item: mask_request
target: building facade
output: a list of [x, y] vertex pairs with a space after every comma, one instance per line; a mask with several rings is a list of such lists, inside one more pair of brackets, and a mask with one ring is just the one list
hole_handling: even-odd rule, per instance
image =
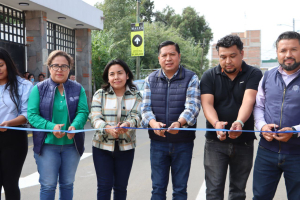
[[[256, 67], [260, 67], [261, 63], [261, 31], [259, 30], [248, 30], [244, 32], [242, 32], [230, 33], [233, 35], [238, 35], [241, 39], [244, 45], [244, 56], [243, 60], [248, 64]], [[212, 44], [212, 61], [214, 60], [218, 61], [219, 59], [218, 53], [216, 49], [216, 44]]]
[[80, 0], [53, 0], [49, 1], [41, 0], [23, 0], [22, 2], [18, 0], [1, 0], [0, 5], [0, 46], [6, 49], [12, 55], [13, 59], [16, 64], [19, 71], [22, 74], [27, 71], [35, 75], [36, 82], [39, 74], [41, 73], [48, 77], [49, 73], [46, 61], [49, 54], [54, 50], [62, 50], [67, 52], [74, 58], [75, 64], [73, 71], [75, 73], [76, 79], [85, 89], [89, 103], [92, 97], [91, 51], [91, 30], [103, 30], [103, 12], [100, 10]]

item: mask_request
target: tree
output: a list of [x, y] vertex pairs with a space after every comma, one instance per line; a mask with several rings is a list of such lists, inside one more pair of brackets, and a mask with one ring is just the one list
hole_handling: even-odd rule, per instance
[[153, 19], [151, 18], [153, 18], [155, 13], [154, 12], [154, 2], [150, 0], [146, 0], [142, 2], [141, 10], [140, 15], [141, 21], [146, 22], [152, 23]]
[[92, 67], [93, 85], [95, 89], [99, 89], [103, 83], [103, 81], [102, 77], [104, 69], [107, 63], [111, 60], [117, 58], [113, 55], [115, 55], [117, 50], [116, 47], [119, 44], [115, 42], [114, 43], [113, 34], [111, 31], [102, 30], [104, 31], [92, 31]]
[[114, 38], [114, 41], [118, 43], [117, 49], [116, 56], [117, 57], [125, 61], [127, 60], [128, 50], [130, 46], [130, 30], [131, 32], [130, 24], [135, 22], [135, 18], [136, 12], [135, 13], [136, 1], [134, 0], [105, 0], [103, 4], [98, 2], [95, 6], [103, 11], [105, 19], [104, 20], [104, 30], [108, 30], [113, 33], [112, 37]]
[[[141, 57], [141, 67], [142, 77], [147, 75], [153, 69], [159, 68], [157, 48], [160, 43], [167, 40], [172, 40], [179, 44], [182, 53], [181, 62], [184, 65], [201, 76], [203, 72], [208, 66], [208, 61], [204, 58], [203, 62], [205, 67], [201, 68], [202, 64], [202, 55], [206, 55], [208, 51], [210, 41], [212, 37], [212, 33], [203, 16], [199, 16], [193, 8], [188, 7], [184, 10], [182, 15], [176, 14], [173, 8], [168, 6], [161, 12], [153, 12], [154, 6], [153, 0], [142, 0], [141, 13], [141, 17], [144, 22], [144, 28], [145, 34], [144, 38], [145, 50], [145, 56]], [[104, 0], [103, 4], [98, 2], [95, 6], [103, 11], [104, 15], [104, 31], [93, 31], [92, 38], [92, 66], [95, 86], [98, 90], [103, 82], [102, 75], [105, 65], [111, 60], [116, 58], [124, 60], [131, 69], [134, 74], [136, 57], [131, 57], [131, 44], [130, 37], [131, 31], [130, 24], [136, 22], [136, 0]], [[206, 47], [202, 50], [201, 43], [203, 38], [205, 38]]]
[[181, 20], [181, 16], [175, 13], [175, 10], [169, 6], [165, 7], [162, 12], [158, 11], [154, 14], [155, 16], [155, 22], [162, 22], [167, 26], [169, 27], [172, 26], [176, 28]]
[[172, 39], [174, 41], [179, 45], [181, 52], [181, 64], [185, 66], [189, 69], [193, 71], [198, 75], [201, 76], [204, 70], [200, 70], [202, 54], [203, 52], [200, 44], [195, 45], [195, 39], [191, 38], [186, 39], [182, 37], [174, 27], [165, 28], [164, 23], [158, 22], [153, 24], [148, 23], [144, 24], [145, 34], [145, 56], [141, 57], [141, 66], [142, 70], [141, 71], [148, 75], [147, 72], [151, 72], [152, 68], [153, 69], [161, 68], [158, 62], [158, 46], [161, 42]]
[[212, 62], [211, 63], [210, 67], [212, 68], [218, 65], [219, 64], [219, 60], [214, 59], [210, 61]]
[[182, 36], [187, 39], [193, 37], [196, 42], [195, 46], [199, 43], [203, 43], [203, 42], [205, 38], [204, 51], [205, 56], [208, 53], [209, 49], [209, 44], [213, 37], [211, 30], [204, 17], [199, 15], [194, 8], [190, 7], [185, 7], [181, 15], [176, 14], [174, 9], [168, 6], [164, 8], [162, 12], [156, 12], [155, 17], [155, 21], [157, 22], [161, 22], [165, 23], [166, 26], [171, 27], [171, 26], [177, 29]]

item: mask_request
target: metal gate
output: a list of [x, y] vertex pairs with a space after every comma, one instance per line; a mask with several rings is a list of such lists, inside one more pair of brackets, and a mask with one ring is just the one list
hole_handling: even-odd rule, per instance
[[0, 4], [0, 47], [2, 47], [7, 50], [10, 54], [20, 73], [23, 74], [25, 71], [26, 64], [25, 51], [25, 19], [24, 12], [16, 10], [12, 8]]
[[[48, 21], [47, 24], [47, 44], [48, 54], [49, 54], [54, 50], [62, 50], [66, 52], [72, 56], [75, 63], [75, 30], [67, 28], [57, 24]], [[75, 64], [74, 67], [71, 72], [75, 71]]]

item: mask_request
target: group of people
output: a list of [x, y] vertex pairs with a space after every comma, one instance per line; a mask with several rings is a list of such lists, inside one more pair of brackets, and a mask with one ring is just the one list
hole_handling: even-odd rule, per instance
[[35, 77], [34, 74], [32, 74], [26, 71], [26, 72], [23, 73], [23, 78], [29, 81], [34, 85], [35, 85], [39, 82], [41, 82], [45, 80], [45, 75], [42, 73], [41, 72], [38, 76], [38, 82], [35, 81]]
[[[1, 113], [0, 120], [2, 128], [0, 130], [0, 188], [4, 188], [6, 200], [15, 200], [20, 199], [20, 191], [18, 186], [18, 182], [28, 149], [27, 133], [17, 128], [28, 121], [34, 127], [40, 129], [45, 129], [45, 132], [33, 131], [34, 155], [40, 177], [39, 181], [41, 185], [40, 194], [40, 199], [54, 199], [57, 182], [59, 182], [60, 195], [60, 199], [72, 199], [73, 195], [73, 184], [78, 163], [84, 150], [84, 132], [74, 134], [68, 133], [66, 134], [60, 130], [82, 130], [87, 120], [89, 112], [86, 95], [82, 86], [78, 83], [74, 81], [69, 81], [68, 76], [73, 63], [73, 57], [62, 51], [54, 51], [48, 56], [47, 64], [50, 74], [49, 78], [34, 85], [29, 81], [21, 77], [9, 53], [5, 49], [0, 48], [0, 108]], [[15, 127], [15, 129], [7, 129], [4, 127]], [[54, 130], [51, 132], [46, 130]]]
[[[36, 84], [45, 80], [45, 75], [42, 73], [41, 72], [38, 76], [38, 80], [36, 83], [34, 74], [32, 74], [26, 71], [26, 72], [23, 73], [23, 78], [31, 82], [33, 84], [31, 85], [36, 85]], [[69, 79], [73, 81], [76, 81], [76, 77], [75, 74], [71, 73], [73, 74], [69, 74]]]
[[[219, 57], [219, 65], [206, 71], [202, 77], [200, 86], [202, 107], [207, 121], [207, 128], [224, 129], [230, 130], [228, 132], [220, 131], [207, 131], [204, 152], [204, 162], [206, 186], [206, 199], [223, 199], [226, 176], [229, 167], [229, 192], [228, 199], [246, 199], [245, 187], [253, 164], [253, 140], [257, 138], [254, 133], [254, 125], [257, 131], [261, 131], [259, 144], [254, 166], [253, 177], [253, 200], [273, 200], [282, 173], [284, 174], [287, 196], [291, 200], [300, 199], [300, 174], [298, 169], [300, 162], [300, 133], [300, 106], [299, 101], [300, 75], [300, 33], [290, 31], [282, 33], [276, 41], [276, 49], [279, 66], [265, 72], [263, 78], [260, 70], [246, 64], [243, 60], [244, 53], [243, 44], [238, 36], [229, 35], [219, 40], [216, 46]], [[249, 130], [253, 132], [243, 132], [243, 130]]]
[[[300, 163], [300, 133], [300, 106], [298, 96], [300, 89], [300, 35], [296, 32], [285, 32], [278, 37], [276, 44], [279, 66], [267, 72], [263, 76], [260, 70], [243, 62], [244, 53], [242, 40], [236, 35], [228, 35], [220, 39], [216, 46], [219, 57], [219, 65], [206, 71], [199, 82], [197, 75], [180, 64], [181, 55], [179, 45], [171, 41], [162, 42], [158, 48], [158, 59], [161, 69], [150, 74], [145, 80], [145, 87], [143, 97], [133, 82], [133, 75], [128, 65], [123, 61], [118, 59], [110, 61], [105, 67], [103, 74], [104, 85], [94, 94], [90, 113], [88, 108], [87, 99], [84, 88], [78, 83], [67, 78], [74, 63], [72, 57], [66, 53], [58, 50], [50, 53], [47, 61], [50, 77], [34, 86], [26, 80], [21, 78], [9, 54], [0, 47], [0, 120], [1, 124], [0, 145], [0, 188], [4, 187], [6, 200], [20, 200], [20, 191], [18, 187], [18, 181], [28, 149], [26, 131], [4, 128], [21, 126], [28, 120], [33, 127], [46, 130], [41, 132], [33, 131], [34, 155], [40, 177], [40, 200], [54, 199], [57, 183], [59, 183], [59, 198], [63, 200], [73, 199], [73, 187], [75, 175], [80, 158], [84, 151], [84, 132], [72, 133], [72, 130], [83, 130], [89, 116], [92, 127], [98, 129], [94, 134], [92, 141], [93, 160], [97, 178], [97, 199], [110, 200], [112, 189], [115, 200], [126, 199], [128, 182], [134, 158], [136, 143], [136, 128], [140, 126], [147, 128], [151, 142], [150, 147], [152, 190], [152, 200], [166, 199], [166, 193], [171, 169], [174, 200], [187, 200], [187, 185], [191, 165], [195, 135], [195, 131], [187, 128], [196, 128], [197, 119], [201, 106], [207, 120], [206, 125], [208, 129], [205, 135], [204, 162], [206, 188], [206, 200], [224, 199], [224, 190], [226, 177], [229, 165], [229, 199], [246, 199], [245, 187], [253, 164], [254, 124], [257, 130], [262, 131], [254, 167], [253, 190], [253, 200], [272, 200], [282, 173], [285, 177], [288, 199], [294, 200], [300, 199], [300, 180], [298, 167]], [[242, 130], [253, 131], [249, 133]]]

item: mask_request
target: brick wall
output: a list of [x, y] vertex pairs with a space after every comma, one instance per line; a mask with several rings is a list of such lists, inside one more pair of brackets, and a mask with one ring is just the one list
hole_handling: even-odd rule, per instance
[[[259, 30], [248, 30], [244, 32], [242, 32], [230, 33], [233, 35], [238, 35], [241, 39], [244, 45], [244, 58], [243, 60], [248, 64], [253, 66], [260, 67], [261, 63], [261, 31]], [[212, 47], [212, 60], [219, 60], [218, 52], [217, 51], [215, 47], [216, 47], [216, 44], [213, 44]]]

